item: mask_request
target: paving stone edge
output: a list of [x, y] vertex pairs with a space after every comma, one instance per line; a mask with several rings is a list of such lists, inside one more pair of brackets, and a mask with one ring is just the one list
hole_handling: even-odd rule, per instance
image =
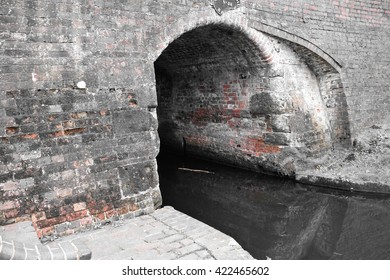
[[60, 243], [53, 243], [46, 245], [40, 245], [42, 244], [35, 245], [27, 244], [19, 242], [12, 240], [4, 240], [0, 234], [0, 260], [90, 260], [92, 256], [92, 252], [86, 245], [81, 242], [77, 240], [71, 241], [67, 241]]
[[323, 176], [308, 174], [296, 174], [295, 179], [298, 183], [313, 185], [330, 188], [353, 192], [357, 192], [371, 194], [375, 194], [382, 195], [380, 194], [390, 195], [390, 185], [385, 184], [381, 183], [369, 182], [355, 182], [347, 178], [335, 178]]

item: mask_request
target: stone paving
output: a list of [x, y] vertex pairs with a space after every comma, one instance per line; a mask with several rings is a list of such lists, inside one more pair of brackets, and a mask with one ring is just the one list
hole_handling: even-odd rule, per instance
[[91, 259], [91, 250], [80, 240], [70, 240], [72, 241], [59, 240], [59, 242], [52, 242], [48, 244], [41, 244], [33, 227], [31, 222], [19, 222], [21, 223], [12, 224], [4, 227], [0, 227], [0, 260], [82, 260]]
[[[59, 244], [69, 243], [74, 244], [83, 245], [90, 249], [92, 253], [92, 259], [101, 260], [144, 260], [148, 259], [157, 260], [206, 260], [210, 259], [227, 260], [234, 260], [238, 259], [242, 260], [253, 259], [249, 253], [244, 250], [234, 239], [223, 233], [197, 220], [170, 207], [165, 207], [155, 211], [154, 213], [129, 220], [115, 222], [110, 225], [106, 225], [99, 229], [93, 230], [62, 238], [47, 244], [55, 247]], [[34, 241], [31, 236], [29, 242], [39, 242], [36, 236]], [[24, 233], [27, 231], [31, 229], [24, 229]], [[14, 235], [15, 239], [19, 235]]]

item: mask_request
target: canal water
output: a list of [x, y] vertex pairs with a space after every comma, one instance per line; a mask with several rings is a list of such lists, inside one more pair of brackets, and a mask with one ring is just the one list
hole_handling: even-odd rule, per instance
[[231, 236], [256, 259], [349, 259], [362, 259], [369, 260], [390, 259], [390, 198], [365, 197], [355, 194], [330, 191], [316, 187], [298, 184], [291, 180], [269, 176], [192, 158], [169, 154], [160, 154], [158, 158], [160, 185], [164, 205], [169, 205]]

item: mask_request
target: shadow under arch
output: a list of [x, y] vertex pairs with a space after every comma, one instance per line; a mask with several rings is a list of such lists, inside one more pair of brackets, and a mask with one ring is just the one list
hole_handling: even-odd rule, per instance
[[169, 45], [184, 34], [193, 30], [207, 26], [213, 25], [214, 26], [219, 26], [239, 32], [255, 45], [256, 45], [261, 53], [262, 59], [266, 62], [271, 62], [274, 54], [274, 50], [267, 37], [248, 26], [248, 21], [242, 16], [237, 16], [235, 13], [233, 17], [225, 16], [221, 17], [209, 14], [205, 15], [200, 15], [196, 13], [191, 13], [185, 18], [180, 18], [170, 25], [166, 27], [162, 35], [159, 39], [160, 42], [152, 55], [152, 60], [156, 60]]
[[[183, 150], [201, 157], [257, 171], [276, 173], [291, 176], [295, 173], [294, 161], [290, 148], [303, 150], [307, 153], [318, 153], [330, 148], [345, 139], [344, 122], [335, 123], [340, 113], [344, 115], [339, 108], [343, 93], [341, 80], [337, 70], [323, 59], [305, 47], [280, 38], [267, 35], [247, 26], [246, 20], [242, 26], [230, 20], [201, 19], [188, 30], [189, 25], [179, 28], [184, 31], [178, 37], [174, 32], [159, 48], [163, 47], [154, 63], [155, 69], [158, 104], [159, 133], [162, 147], [168, 147], [173, 150]], [[314, 94], [318, 98], [313, 102], [308, 101]], [[290, 89], [287, 84], [293, 80], [294, 88]], [[292, 77], [295, 70], [300, 73], [296, 78]], [[283, 44], [283, 52], [279, 51], [279, 44]], [[308, 79], [303, 84], [299, 79]], [[290, 65], [298, 65], [294, 70]], [[289, 68], [287, 72], [282, 69]]]

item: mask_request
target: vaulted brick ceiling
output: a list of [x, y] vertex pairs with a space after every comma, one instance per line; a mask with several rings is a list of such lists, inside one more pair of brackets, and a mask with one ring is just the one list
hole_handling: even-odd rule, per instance
[[181, 36], [174, 41], [165, 49], [156, 62], [156, 66], [165, 70], [172, 74], [176, 72], [187, 71], [194, 71], [206, 69], [210, 70], [223, 69], [229, 69], [233, 68], [242, 69], [255, 68], [259, 66], [264, 67], [265, 64], [261, 61], [261, 54], [252, 41], [250, 40], [242, 33], [225, 26], [215, 25], [207, 25], [209, 26], [200, 27], [186, 33]]

